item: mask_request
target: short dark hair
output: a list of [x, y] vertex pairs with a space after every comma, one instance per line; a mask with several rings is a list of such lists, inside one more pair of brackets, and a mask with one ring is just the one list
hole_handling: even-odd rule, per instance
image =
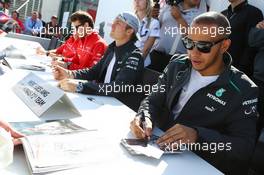
[[134, 32], [133, 33], [130, 38], [130, 41], [136, 42], [138, 40], [137, 35], [132, 27], [128, 25], [126, 26], [126, 30], [131, 29], [133, 29]]
[[32, 14], [36, 14], [39, 15], [40, 13], [36, 11], [32, 11], [31, 15]]
[[38, 18], [42, 18], [42, 14], [40, 12], [36, 12], [38, 13]]
[[93, 19], [90, 14], [84, 11], [78, 11], [72, 14], [70, 20], [71, 18], [71, 22], [79, 21], [81, 24], [85, 24], [87, 22], [92, 29], [94, 28], [94, 23]]
[[54, 15], [50, 18], [53, 19], [57, 19], [59, 18], [55, 15]]
[[[231, 30], [231, 26], [229, 21], [225, 16], [220, 13], [216, 12], [207, 12], [200, 15], [195, 18], [194, 19], [191, 25], [191, 26], [195, 24], [202, 25], [216, 25], [218, 27], [224, 28], [224, 29], [230, 28]], [[228, 38], [230, 34], [231, 33], [227, 33], [226, 30], [225, 31], [223, 35], [226, 38]]]
[[17, 18], [19, 18], [19, 14], [20, 15], [18, 11], [14, 10], [16, 11], [12, 11], [12, 14], [15, 13], [17, 14]]

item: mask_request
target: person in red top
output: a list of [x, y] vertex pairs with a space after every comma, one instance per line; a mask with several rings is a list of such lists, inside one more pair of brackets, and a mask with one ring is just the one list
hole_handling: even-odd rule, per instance
[[19, 13], [17, 11], [13, 11], [12, 14], [12, 20], [13, 18], [16, 22], [15, 27], [15, 33], [22, 33], [25, 29], [23, 22], [19, 19]]
[[82, 11], [78, 11], [72, 14], [71, 19], [72, 25], [75, 29], [72, 35], [63, 45], [58, 48], [54, 50], [46, 51], [40, 48], [37, 49], [37, 54], [45, 54], [52, 57], [55, 61], [52, 62], [53, 65], [59, 65], [70, 70], [76, 70], [80, 69], [89, 68], [96, 64], [100, 60], [104, 53], [107, 48], [107, 43], [102, 39], [98, 33], [93, 30], [94, 26], [94, 22], [91, 16], [86, 12]]
[[[87, 36], [80, 38], [80, 37], [76, 40], [72, 44], [76, 49], [74, 53], [73, 52], [74, 56], [72, 57], [64, 58], [63, 61], [69, 64], [68, 69], [71, 70], [75, 70], [80, 69], [93, 67], [101, 58], [103, 55], [107, 47], [107, 45], [103, 40], [98, 34], [97, 32], [92, 32], [92, 33], [87, 35]], [[67, 53], [65, 54], [69, 54], [68, 57], [72, 53]]]
[[[70, 58], [74, 57], [74, 53], [77, 51], [75, 51], [77, 47], [77, 37], [73, 35], [67, 40], [66, 41], [66, 42], [55, 50], [54, 53], [59, 56], [62, 56], [66, 58]], [[50, 53], [52, 53], [51, 51]]]
[[[71, 19], [72, 24], [75, 28], [75, 34], [73, 39], [72, 45], [75, 49], [73, 53], [69, 52], [70, 53], [75, 55], [72, 57], [68, 57], [64, 58], [64, 62], [68, 63], [69, 64], [68, 69], [73, 70], [81, 69], [85, 68], [89, 68], [93, 66], [100, 60], [104, 53], [107, 47], [107, 45], [105, 41], [101, 38], [97, 32], [93, 31], [94, 27], [94, 23], [92, 18], [87, 12], [81, 11], [79, 11], [72, 14]], [[68, 48], [66, 49], [70, 49], [72, 48]]]
[[64, 44], [56, 50], [55, 54], [63, 56], [63, 59], [53, 62], [53, 66], [58, 64], [68, 68], [70, 70], [75, 70], [93, 67], [101, 58], [107, 48], [106, 42], [100, 37], [98, 33], [93, 30], [94, 24], [92, 17], [86, 12], [82, 11], [79, 11], [72, 14], [71, 19], [72, 25], [75, 28], [73, 36], [68, 39], [65, 44]]

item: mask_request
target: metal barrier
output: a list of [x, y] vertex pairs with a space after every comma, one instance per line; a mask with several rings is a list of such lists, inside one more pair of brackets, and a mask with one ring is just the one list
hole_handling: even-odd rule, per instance
[[9, 33], [5, 36], [10, 38], [14, 38], [30, 41], [34, 41], [39, 43], [45, 50], [49, 50], [51, 39], [44, 38], [33, 36], [21, 34], [13, 33]]

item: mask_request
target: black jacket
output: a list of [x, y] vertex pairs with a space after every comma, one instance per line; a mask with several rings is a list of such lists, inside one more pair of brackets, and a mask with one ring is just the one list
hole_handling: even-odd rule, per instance
[[230, 47], [228, 51], [232, 56], [233, 60], [233, 65], [237, 68], [245, 73], [249, 76], [251, 76], [253, 72], [253, 66], [254, 60], [256, 53], [256, 49], [253, 48], [249, 46], [248, 41], [249, 32], [251, 28], [255, 27], [257, 23], [263, 20], [263, 16], [261, 11], [257, 8], [248, 4], [247, 1], [244, 1], [232, 10], [231, 4], [228, 8], [228, 9], [222, 12], [228, 19], [230, 21], [231, 27], [231, 32], [230, 38], [232, 42]]
[[264, 82], [264, 29], [259, 29], [255, 27], [251, 29], [249, 37], [249, 44], [251, 47], [255, 47], [259, 49], [259, 50], [255, 58], [254, 69], [254, 78], [255, 78], [263, 82]]
[[[115, 42], [109, 45], [109, 46], [103, 57], [96, 65], [89, 69], [85, 69], [73, 72], [75, 79], [87, 80], [89, 82], [83, 83], [83, 89], [82, 93], [95, 95], [108, 96], [113, 96], [126, 103], [128, 96], [132, 94], [125, 90], [120, 92], [114, 91], [113, 87], [120, 87], [126, 85], [133, 85], [140, 84], [140, 82], [144, 66], [144, 62], [141, 51], [135, 46], [133, 41], [130, 41], [125, 44], [116, 48]], [[110, 83], [104, 83], [104, 81], [109, 63], [110, 63], [113, 57], [115, 52], [116, 60], [113, 69]], [[106, 91], [106, 88], [110, 89], [112, 86], [112, 91], [110, 92]]]
[[[169, 65], [165, 68], [164, 72], [160, 77], [158, 83], [159, 91], [151, 94], [142, 102], [137, 115], [142, 115], [143, 111], [146, 117], [150, 117], [155, 125], [161, 128], [165, 131], [177, 123], [197, 129], [199, 136], [198, 143], [206, 143], [210, 144], [217, 143], [231, 143], [232, 147], [232, 151], [219, 151], [214, 154], [207, 151], [196, 151], [196, 153], [220, 170], [227, 174], [243, 174], [254, 148], [256, 136], [256, 120], [257, 116], [256, 105], [258, 90], [257, 86], [244, 74], [231, 66], [231, 58], [227, 53], [224, 57], [226, 67], [223, 73], [219, 75], [218, 79], [214, 82], [196, 92], [185, 105], [176, 121], [172, 115], [173, 108], [177, 103], [182, 87], [187, 83], [190, 77], [192, 67], [191, 63], [186, 55], [175, 55]], [[219, 90], [224, 90], [223, 93], [218, 94]]]

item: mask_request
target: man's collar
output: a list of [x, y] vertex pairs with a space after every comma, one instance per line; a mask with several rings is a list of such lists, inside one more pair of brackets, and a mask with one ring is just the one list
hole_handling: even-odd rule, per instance
[[[231, 55], [227, 52], [225, 54], [224, 52], [223, 59], [225, 66], [223, 72], [219, 74], [219, 76], [215, 82], [214, 84], [217, 85], [222, 85], [226, 83], [228, 83], [230, 71], [232, 64], [232, 59]], [[190, 67], [188, 68], [192, 69], [192, 65], [190, 61], [189, 62]]]
[[122, 45], [117, 47], [116, 45], [115, 48], [116, 51], [126, 50], [128, 50], [126, 49], [131, 47], [131, 44], [135, 44], [131, 41], [128, 41], [128, 42]]
[[146, 24], [148, 22], [148, 18], [146, 17], [145, 17], [141, 20], [144, 21]]
[[227, 52], [223, 55], [223, 62], [224, 60], [225, 67], [223, 71], [219, 76], [215, 83], [215, 85], [222, 85], [228, 83], [229, 83], [229, 79], [230, 71], [232, 64], [232, 59], [231, 55]]
[[126, 43], [122, 45], [117, 47], [115, 41], [113, 42], [109, 45], [109, 49], [110, 49], [114, 50], [117, 57], [121, 56], [123, 53], [130, 49], [131, 46], [135, 44], [134, 43], [133, 41], [129, 41]]
[[131, 41], [129, 41], [124, 44], [120, 46], [116, 46], [116, 42], [115, 41], [113, 42], [108, 46], [116, 49], [124, 49], [130, 46], [133, 42]]
[[96, 34], [98, 32], [94, 31], [89, 34], [86, 34], [84, 37], [78, 38], [79, 40], [84, 41], [89, 38]]
[[233, 10], [231, 5], [229, 5], [228, 10], [229, 11], [231, 11], [233, 13], [239, 12], [240, 10], [244, 8], [244, 5], [245, 7], [248, 3], [247, 0], [246, 0], [242, 2], [236, 6], [235, 7]]

